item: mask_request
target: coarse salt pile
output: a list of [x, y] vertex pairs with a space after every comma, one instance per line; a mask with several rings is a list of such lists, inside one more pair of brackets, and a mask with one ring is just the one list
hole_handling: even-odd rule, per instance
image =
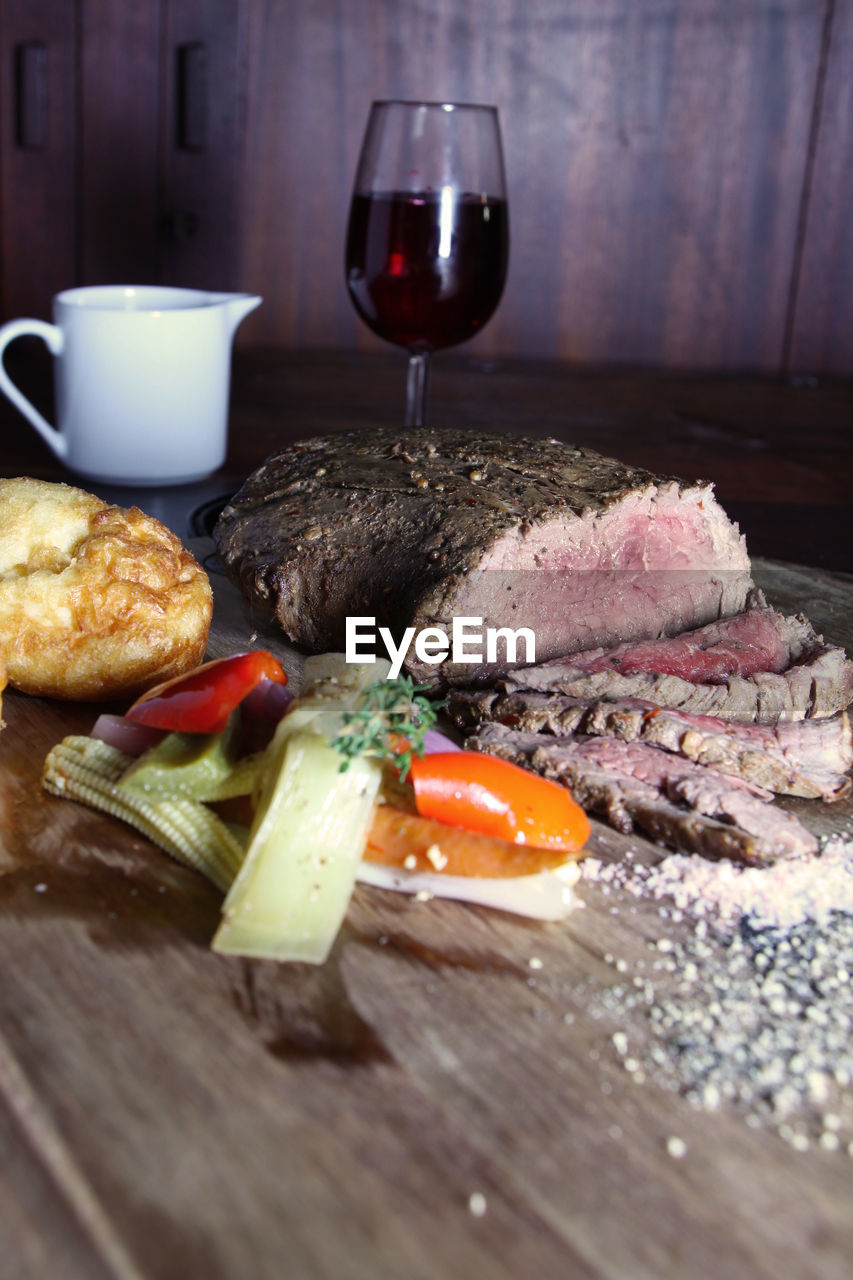
[[727, 926], [745, 919], [755, 928], [773, 927], [790, 928], [807, 921], [827, 926], [834, 911], [853, 915], [853, 844], [836, 837], [825, 843], [821, 856], [782, 860], [766, 867], [741, 867], [727, 861], [712, 863], [698, 856], [673, 855], [650, 869], [645, 882], [646, 890], [656, 897], [671, 897], [677, 907], [711, 919], [717, 927]]
[[635, 896], [672, 900], [677, 911], [706, 919], [718, 931], [726, 931], [746, 920], [755, 928], [771, 927], [788, 928], [809, 921], [826, 926], [835, 913], [853, 914], [853, 840], [834, 835], [823, 840], [820, 855], [785, 859], [763, 867], [742, 866], [723, 859], [712, 862], [699, 855], [670, 854], [652, 867], [630, 862], [606, 864], [590, 857], [581, 862], [581, 879], [617, 887]]
[[611, 1041], [626, 1070], [639, 1082], [648, 1077], [677, 1090], [695, 1104], [711, 1111], [728, 1102], [742, 1108], [750, 1125], [772, 1124], [795, 1149], [853, 1150], [853, 852], [852, 840], [836, 837], [824, 841], [820, 856], [781, 862], [765, 868], [747, 868], [694, 856], [670, 855], [653, 867], [588, 862], [582, 878], [628, 894], [672, 903], [659, 909], [664, 921], [690, 926], [666, 933], [650, 945], [650, 959], [630, 964], [609, 956], [623, 980], [605, 990], [594, 1013], [618, 1022]]

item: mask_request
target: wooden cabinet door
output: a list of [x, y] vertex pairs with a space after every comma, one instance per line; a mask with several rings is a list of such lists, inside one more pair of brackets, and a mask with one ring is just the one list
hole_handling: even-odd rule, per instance
[[245, 132], [246, 6], [237, 0], [185, 0], [179, 5], [166, 5], [161, 76], [163, 106], [160, 141], [161, 208], [160, 212], [159, 279], [170, 284], [217, 289], [241, 288], [241, 194], [244, 188], [243, 141]]
[[65, 0], [0, 0], [0, 239], [0, 313], [3, 319], [27, 315], [49, 320], [51, 295], [76, 282], [76, 231], [75, 8]]
[[0, 315], [5, 319], [26, 314], [49, 318], [51, 295], [74, 284], [159, 282], [217, 289], [239, 288], [244, 82], [244, 7], [239, 0], [183, 0], [179, 6], [163, 0], [78, 0], [0, 0]]
[[130, 5], [111, 0], [80, 0], [78, 124], [79, 137], [78, 278], [80, 284], [109, 283], [155, 283], [158, 271], [158, 135], [161, 72], [160, 23], [161, 0], [136, 0]]
[[179, 6], [159, 0], [135, 0], [134, 5], [83, 0], [81, 114], [81, 281], [170, 284], [224, 289], [234, 286], [239, 256], [239, 193], [242, 187], [243, 7], [239, 0], [183, 0]]

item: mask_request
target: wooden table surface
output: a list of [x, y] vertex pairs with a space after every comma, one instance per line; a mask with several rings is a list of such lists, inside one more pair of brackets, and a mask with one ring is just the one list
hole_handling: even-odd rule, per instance
[[[847, 1278], [853, 1270], [853, 1161], [844, 1149], [796, 1151], [769, 1125], [752, 1128], [736, 1105], [705, 1112], [649, 1077], [642, 1084], [625, 1069], [599, 1005], [618, 977], [614, 956], [637, 973], [657, 940], [687, 938], [691, 925], [662, 921], [658, 905], [587, 882], [578, 893], [585, 903], [562, 924], [536, 924], [460, 904], [415, 901], [360, 887], [330, 962], [321, 968], [230, 960], [208, 951], [220, 907], [215, 890], [116, 822], [40, 793], [40, 769], [47, 749], [66, 733], [89, 729], [94, 710], [4, 694], [0, 760], [0, 1272], [5, 1280], [31, 1277], [376, 1280], [469, 1277], [626, 1280]], [[450, 356], [434, 372], [433, 416], [437, 421], [561, 435], [655, 469], [714, 479], [726, 507], [740, 515], [754, 554], [805, 565], [801, 570], [759, 560], [756, 573], [780, 608], [805, 610], [830, 639], [853, 646], [853, 583], [849, 577], [851, 389], [576, 372], [545, 365], [478, 366]], [[223, 472], [184, 495], [188, 507], [230, 490], [271, 448], [300, 435], [395, 419], [404, 386], [400, 359], [241, 352], [235, 366], [232, 450]], [[9, 407], [5, 407], [2, 473], [69, 479]], [[236, 594], [217, 576], [212, 656], [246, 644], [253, 632]], [[817, 832], [850, 831], [853, 806], [798, 802], [795, 809]], [[637, 843], [595, 824], [591, 852], [617, 862]], [[27, 357], [19, 368], [46, 405], [44, 378]], [[263, 636], [290, 663], [296, 659], [278, 637]], [[211, 545], [201, 536], [192, 546], [204, 557]]]
[[[661, 473], [714, 480], [719, 498], [746, 532], [752, 554], [842, 571], [853, 571], [850, 543], [853, 478], [853, 383], [792, 383], [763, 379], [693, 377], [625, 371], [583, 371], [546, 361], [515, 360], [484, 362], [449, 353], [435, 357], [431, 383], [431, 422], [446, 425], [554, 435]], [[192, 507], [197, 500], [231, 492], [263, 458], [285, 443], [308, 435], [402, 421], [406, 361], [400, 352], [383, 355], [238, 349], [235, 355], [229, 454], [224, 468], [202, 485], [170, 495]], [[58, 476], [55, 457], [7, 401], [0, 396], [0, 429], [3, 433], [0, 473]], [[7, 368], [50, 418], [51, 412], [50, 360], [38, 340], [23, 339], [6, 351]], [[148, 491], [133, 491], [150, 505], [163, 498]]]

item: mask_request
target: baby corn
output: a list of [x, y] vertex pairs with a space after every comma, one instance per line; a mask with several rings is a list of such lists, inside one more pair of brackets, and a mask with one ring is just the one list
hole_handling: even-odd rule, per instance
[[237, 835], [211, 810], [200, 802], [189, 799], [152, 801], [119, 788], [117, 783], [132, 762], [132, 758], [104, 742], [83, 736], [69, 736], [53, 748], [45, 761], [42, 786], [54, 795], [75, 800], [126, 822], [177, 860], [205, 875], [224, 893], [229, 889], [243, 861], [244, 847]]

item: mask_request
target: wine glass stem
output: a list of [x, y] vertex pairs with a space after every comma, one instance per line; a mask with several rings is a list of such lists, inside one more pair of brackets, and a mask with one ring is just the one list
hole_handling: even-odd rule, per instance
[[425, 422], [427, 398], [429, 363], [428, 353], [410, 354], [409, 359], [406, 392], [405, 426], [423, 426]]

